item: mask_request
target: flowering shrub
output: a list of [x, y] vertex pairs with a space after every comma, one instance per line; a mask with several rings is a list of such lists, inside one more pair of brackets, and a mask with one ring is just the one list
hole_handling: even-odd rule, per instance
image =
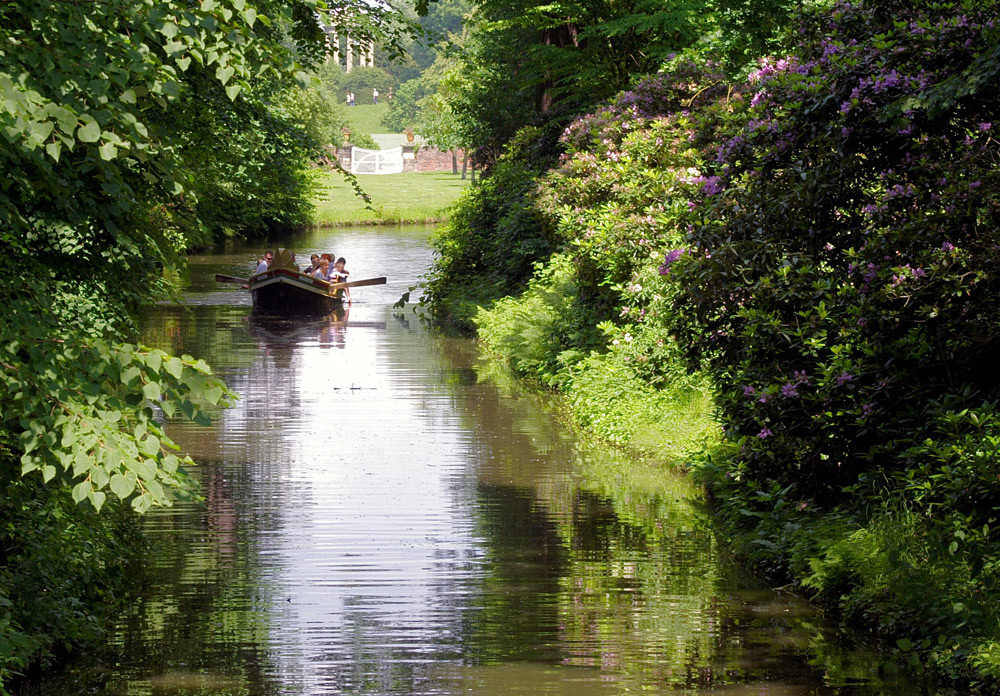
[[919, 437], [909, 413], [931, 397], [973, 386], [972, 400], [994, 392], [1000, 382], [987, 360], [999, 318], [997, 147], [992, 121], [997, 112], [996, 90], [981, 88], [1000, 68], [993, 15], [966, 3], [947, 8], [918, 3], [890, 14], [879, 7], [844, 5], [802, 21], [796, 55], [763, 62], [750, 76], [751, 98], [727, 102], [728, 112], [707, 120], [700, 142], [711, 142], [712, 171], [701, 191], [702, 218], [689, 235], [691, 254], [667, 269], [682, 290], [673, 327], [696, 366], [706, 361], [719, 376], [720, 405], [732, 437], [740, 441], [740, 460], [753, 475], [790, 481], [802, 497], [834, 502], [875, 461], [885, 467], [895, 437]]
[[[989, 534], [1000, 512], [1000, 426], [995, 415], [1000, 379], [994, 358], [1000, 326], [1000, 194], [997, 76], [1000, 72], [1000, 39], [994, 7], [970, 0], [946, 5], [927, 2], [846, 4], [800, 19], [792, 55], [761, 61], [743, 90], [699, 113], [696, 141], [706, 154], [696, 220], [682, 248], [664, 258], [664, 280], [678, 292], [668, 323], [690, 366], [709, 370], [726, 430], [725, 449], [702, 468], [747, 554], [768, 565], [784, 552], [798, 577], [811, 573], [813, 588], [843, 602], [858, 602], [857, 615], [879, 616], [884, 628], [934, 637], [918, 644], [922, 655], [958, 674], [973, 662], [981, 673], [998, 672], [985, 639], [997, 632], [1000, 548]], [[849, 552], [804, 533], [825, 509], [856, 529], [890, 517], [893, 509], [907, 511], [909, 541], [888, 541], [893, 526], [881, 523]], [[875, 566], [882, 575], [866, 586]]]

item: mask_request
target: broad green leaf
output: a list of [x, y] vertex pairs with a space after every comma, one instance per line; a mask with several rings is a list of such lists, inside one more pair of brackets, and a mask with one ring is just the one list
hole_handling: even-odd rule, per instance
[[168, 454], [163, 458], [161, 467], [166, 472], [172, 474], [178, 470], [179, 460], [177, 456], [172, 454]]
[[79, 448], [75, 454], [73, 466], [73, 473], [74, 477], [80, 476], [91, 468], [94, 462], [93, 457], [90, 456], [84, 448]]
[[248, 25], [252, 28], [254, 25], [258, 15], [255, 9], [251, 7], [249, 7], [244, 10], [241, 13]]
[[147, 458], [134, 460], [128, 463], [128, 468], [136, 474], [139, 478], [146, 479], [154, 478], [156, 474], [156, 467], [155, 462]]
[[116, 496], [124, 500], [134, 491], [136, 484], [136, 477], [134, 473], [130, 471], [124, 475], [115, 473], [110, 480], [110, 488]]
[[132, 506], [139, 514], [145, 513], [150, 507], [153, 501], [151, 494], [145, 493], [133, 499]]
[[184, 56], [186, 57], [179, 58], [175, 61], [178, 67], [183, 71], [187, 71], [190, 65], [191, 61], [191, 56]]
[[46, 144], [45, 148], [47, 153], [55, 162], [59, 162], [62, 146], [60, 142], [56, 141], [57, 142], [51, 142]]
[[90, 480], [84, 480], [73, 487], [72, 492], [72, 497], [75, 502], [80, 503], [91, 493], [92, 487]]
[[100, 139], [101, 133], [101, 129], [98, 123], [91, 116], [84, 114], [79, 119], [84, 123], [77, 130], [76, 136], [79, 141], [84, 142], [96, 142]]
[[100, 511], [106, 501], [106, 494], [101, 491], [92, 491], [89, 496], [89, 499], [91, 503], [98, 512]]
[[155, 372], [159, 372], [162, 362], [162, 358], [163, 354], [162, 351], [152, 351], [146, 356], [145, 360], [146, 364]]
[[183, 363], [178, 357], [172, 357], [167, 360], [164, 366], [165, 371], [176, 379], [180, 380], [183, 372]]
[[109, 483], [109, 473], [98, 467], [94, 467], [91, 471], [90, 475], [92, 484], [95, 489], [102, 489]]
[[142, 393], [144, 397], [150, 401], [157, 401], [161, 396], [161, 389], [159, 384], [155, 382], [149, 382], [142, 387]]
[[98, 416], [103, 420], [109, 423], [116, 423], [121, 419], [122, 415], [121, 411], [110, 410], [98, 411]]
[[231, 101], [235, 101], [241, 91], [241, 86], [237, 84], [226, 86], [225, 91], [227, 95]]
[[205, 390], [204, 396], [212, 405], [217, 405], [223, 393], [223, 389], [219, 386], [214, 386]]
[[216, 73], [216, 77], [222, 84], [226, 84], [233, 75], [235, 73], [235, 69], [230, 66], [225, 66], [217, 68]]
[[150, 456], [156, 455], [160, 449], [160, 440], [155, 436], [149, 433], [145, 439], [141, 441], [140, 450], [143, 454]]
[[141, 373], [138, 367], [133, 365], [126, 368], [121, 374], [121, 383], [128, 385], [140, 377]]

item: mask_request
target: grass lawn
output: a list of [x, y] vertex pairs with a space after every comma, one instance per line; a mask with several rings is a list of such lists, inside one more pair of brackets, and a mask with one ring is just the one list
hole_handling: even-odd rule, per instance
[[350, 122], [351, 133], [365, 134], [369, 135], [387, 132], [382, 123], [382, 118], [388, 111], [388, 103], [381, 103], [377, 105], [367, 104], [360, 104], [354, 107], [345, 107], [344, 109]]
[[317, 199], [314, 221], [317, 225], [334, 226], [357, 224], [382, 224], [406, 222], [434, 222], [446, 219], [445, 209], [456, 200], [469, 182], [461, 180], [461, 175], [439, 172], [358, 176], [359, 183], [372, 199], [372, 210], [366, 209], [363, 201], [357, 198], [352, 187], [338, 174], [331, 172], [320, 172], [325, 190]]

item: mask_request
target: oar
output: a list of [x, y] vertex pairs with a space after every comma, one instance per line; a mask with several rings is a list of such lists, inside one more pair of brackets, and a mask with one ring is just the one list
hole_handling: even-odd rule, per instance
[[377, 278], [366, 279], [355, 281], [351, 281], [339, 283], [330, 283], [330, 290], [336, 290], [346, 288], [368, 286], [387, 284], [387, 277], [379, 277]]
[[214, 279], [218, 282], [223, 283], [232, 283], [244, 285], [249, 283], [249, 279], [240, 278], [232, 276], [220, 274], [216, 274]]

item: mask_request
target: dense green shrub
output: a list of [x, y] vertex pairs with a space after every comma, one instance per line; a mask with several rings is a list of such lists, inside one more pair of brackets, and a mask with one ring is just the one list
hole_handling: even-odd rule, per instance
[[672, 288], [662, 283], [659, 268], [665, 251], [677, 247], [694, 219], [686, 200], [697, 188], [688, 181], [700, 155], [688, 142], [690, 117], [670, 112], [715, 96], [717, 76], [708, 65], [686, 56], [674, 60], [664, 73], [644, 81], [616, 98], [609, 106], [570, 124], [561, 137], [566, 149], [558, 167], [540, 181], [537, 205], [557, 222], [557, 231], [565, 250], [539, 268], [524, 294], [503, 300], [475, 317], [479, 337], [518, 372], [564, 391], [578, 422], [610, 441], [676, 458], [711, 431], [709, 387], [702, 377], [685, 372], [678, 348], [663, 332], [664, 311], [670, 307]]
[[[68, 490], [42, 485], [41, 480], [10, 475], [15, 467], [3, 467], [6, 472], [0, 480], [0, 654], [0, 692], [17, 675], [29, 669], [45, 669], [70, 652], [99, 647], [106, 638], [112, 618], [136, 588], [135, 567], [145, 548], [133, 514], [126, 505], [111, 501], [100, 515], [88, 506], [77, 505]], [[3, 457], [11, 457], [11, 451], [4, 446]]]
[[524, 128], [496, 165], [491, 174], [478, 185], [467, 190], [453, 210], [448, 222], [439, 231], [433, 243], [439, 255], [424, 287], [425, 300], [435, 320], [453, 322], [463, 330], [471, 327], [470, 321], [478, 307], [523, 290], [537, 262], [546, 260], [558, 248], [553, 220], [535, 205], [538, 189], [538, 179], [557, 159], [557, 128], [551, 123], [548, 129]]
[[[1000, 668], [1000, 550], [994, 530], [1000, 517], [1000, 376], [991, 358], [997, 347], [1000, 247], [996, 128], [1000, 39], [992, 4], [970, 0], [954, 4], [871, 2], [804, 14], [791, 34], [797, 44], [789, 56], [762, 60], [746, 83], [728, 84], [713, 64], [683, 56], [600, 111], [574, 122], [563, 134], [565, 153], [553, 172], [530, 176], [531, 205], [553, 225], [557, 250], [518, 298], [502, 300], [476, 318], [481, 338], [520, 372], [565, 391], [579, 420], [612, 441], [634, 444], [643, 437], [631, 427], [659, 396], [683, 404], [683, 396], [714, 393], [724, 434], [693, 460], [698, 477], [708, 485], [730, 545], [757, 569], [810, 590], [853, 622], [869, 625], [893, 637], [899, 660], [932, 665], [940, 674], [975, 680], [981, 691], [995, 691]], [[485, 299], [517, 284], [479, 284], [473, 249], [492, 232], [462, 224], [446, 234], [438, 287], [479, 291]]]
[[731, 100], [716, 158], [717, 176], [703, 176], [701, 195], [691, 202], [704, 214], [688, 235], [688, 252], [675, 261], [670, 276], [681, 290], [673, 324], [693, 365], [710, 365], [720, 385], [720, 409], [741, 449], [738, 465], [758, 477], [793, 480], [800, 496], [836, 503], [845, 487], [876, 465], [891, 471], [906, 465], [889, 457], [907, 442], [921, 442], [929, 421], [924, 414], [928, 400], [950, 394], [973, 406], [998, 388], [987, 361], [997, 327], [997, 203], [991, 113], [996, 113], [996, 92], [976, 89], [977, 81], [1000, 68], [999, 60], [986, 60], [998, 38], [990, 18], [957, 7], [942, 16], [924, 6], [890, 17], [879, 10], [844, 6], [831, 15], [818, 15], [802, 26], [807, 37], [796, 56], [762, 64], [749, 99]]
[[[741, 551], [765, 570], [809, 576], [808, 584], [855, 616], [867, 612], [888, 632], [912, 631], [908, 647], [956, 675], [972, 665], [988, 674], [1000, 617], [995, 570], [1000, 551], [990, 532], [1000, 511], [997, 466], [1000, 429], [993, 414], [1000, 387], [993, 356], [998, 328], [997, 230], [1000, 224], [993, 117], [998, 113], [998, 93], [988, 86], [1000, 71], [1000, 35], [990, 6], [972, 1], [949, 5], [876, 3], [846, 5], [803, 17], [795, 33], [799, 44], [791, 56], [762, 61], [750, 82], [699, 115], [694, 141], [707, 151], [698, 194], [689, 203], [698, 215], [681, 253], [669, 259], [667, 281], [679, 291], [669, 324], [691, 367], [709, 370], [728, 437], [724, 448], [701, 467]], [[844, 519], [842, 527], [818, 529], [830, 519]], [[908, 520], [894, 530], [888, 520]]]
[[419, 118], [419, 100], [434, 92], [436, 85], [428, 85], [428, 80], [421, 78], [416, 78], [403, 83], [395, 93], [393, 99], [390, 103], [388, 112], [383, 119], [383, 123], [390, 132], [402, 132], [417, 125]]

